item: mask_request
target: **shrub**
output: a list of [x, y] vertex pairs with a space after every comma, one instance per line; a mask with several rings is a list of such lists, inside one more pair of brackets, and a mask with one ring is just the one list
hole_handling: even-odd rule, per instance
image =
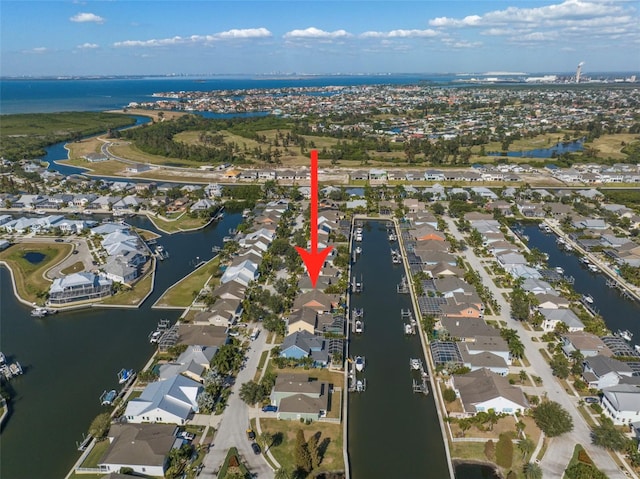
[[495, 450], [496, 450], [494, 441], [493, 440], [489, 440], [485, 443], [484, 452], [484, 453], [488, 460], [493, 461], [494, 461], [495, 457]]
[[443, 399], [448, 403], [450, 403], [456, 400], [456, 394], [454, 390], [450, 388], [446, 388], [443, 392]]
[[588, 464], [593, 464], [592, 460], [590, 458], [584, 449], [580, 449], [580, 450], [577, 457], [578, 461], [581, 462]]
[[591, 465], [579, 462], [577, 462], [566, 469], [565, 473], [568, 479], [605, 479], [608, 477], [599, 470]]
[[511, 439], [509, 435], [502, 433], [504, 434], [500, 434], [498, 442], [496, 446], [496, 464], [504, 468], [508, 468], [511, 467], [513, 459], [513, 444]]

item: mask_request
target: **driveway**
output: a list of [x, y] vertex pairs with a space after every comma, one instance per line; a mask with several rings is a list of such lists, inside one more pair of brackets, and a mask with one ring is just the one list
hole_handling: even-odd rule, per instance
[[200, 476], [206, 478], [215, 478], [226, 457], [229, 448], [235, 446], [242, 460], [256, 477], [260, 479], [272, 479], [275, 474], [262, 455], [255, 455], [251, 448], [251, 442], [247, 439], [246, 430], [250, 427], [249, 416], [250, 409], [239, 397], [239, 389], [242, 384], [253, 379], [256, 372], [261, 353], [265, 348], [267, 334], [262, 330], [257, 339], [251, 342], [245, 366], [238, 374], [221, 421], [213, 441], [213, 445], [203, 462], [205, 467]]
[[[475, 254], [471, 248], [465, 251], [464, 258], [474, 270], [478, 272], [484, 285], [489, 289], [500, 306], [501, 314], [495, 317], [507, 323], [507, 327], [517, 331], [525, 348], [525, 354], [531, 365], [529, 369], [542, 379], [547, 398], [558, 403], [569, 412], [573, 420], [574, 428], [571, 432], [552, 439], [540, 463], [545, 478], [551, 478], [556, 479], [562, 477], [565, 469], [571, 458], [576, 444], [581, 444], [597, 466], [601, 470], [611, 479], [625, 477], [606, 450], [593, 446], [590, 441], [590, 429], [577, 409], [578, 398], [568, 395], [553, 375], [548, 364], [539, 352], [539, 348], [544, 348], [544, 343], [534, 343], [531, 339], [532, 333], [526, 330], [520, 322], [511, 318], [510, 306], [504, 297], [482, 265], [480, 260]], [[458, 238], [463, 237], [451, 218], [446, 217], [445, 220], [451, 233]]]

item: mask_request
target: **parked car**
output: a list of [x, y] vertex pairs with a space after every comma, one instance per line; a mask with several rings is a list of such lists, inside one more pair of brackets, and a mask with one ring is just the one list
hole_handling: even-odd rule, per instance
[[263, 413], [264, 412], [277, 412], [277, 406], [273, 405], [267, 405], [262, 408]]
[[189, 441], [191, 441], [195, 438], [195, 434], [185, 431], [183, 431], [179, 433], [179, 437], [180, 437]]
[[258, 455], [261, 454], [261, 449], [259, 445], [257, 443], [253, 442], [251, 445], [251, 446], [253, 450], [254, 454]]
[[248, 439], [252, 441], [255, 440], [256, 436], [254, 431], [251, 429], [247, 429], [247, 431], [246, 431]]
[[54, 240], [56, 242], [61, 243], [59, 242], [64, 242], [64, 239], [60, 238], [58, 238]]
[[600, 402], [599, 398], [597, 397], [585, 397], [584, 400], [586, 403], [591, 404], [596, 404]]

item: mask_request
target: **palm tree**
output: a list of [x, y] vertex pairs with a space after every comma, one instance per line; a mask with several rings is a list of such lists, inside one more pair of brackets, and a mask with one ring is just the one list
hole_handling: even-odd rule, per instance
[[532, 453], [535, 448], [535, 444], [534, 443], [530, 438], [526, 437], [526, 438], [519, 440], [517, 446], [520, 451], [521, 451], [523, 460], [530, 454]]
[[273, 439], [271, 434], [265, 431], [264, 431], [262, 432], [261, 432], [257, 439], [258, 444], [262, 447], [265, 452], [266, 452], [271, 445]]
[[543, 475], [542, 470], [538, 464], [534, 463], [528, 463], [524, 465], [523, 470], [526, 479], [542, 479]]

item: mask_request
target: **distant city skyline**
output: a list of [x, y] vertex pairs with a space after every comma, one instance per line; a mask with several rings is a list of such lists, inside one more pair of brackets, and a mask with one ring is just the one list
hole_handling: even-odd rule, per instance
[[583, 61], [582, 75], [588, 77], [591, 72], [640, 71], [640, 2], [620, 0], [379, 1], [169, 1], [4, 1], [0, 2], [0, 76], [164, 75], [171, 74], [337, 74], [360, 73], [575, 72], [578, 64]]

